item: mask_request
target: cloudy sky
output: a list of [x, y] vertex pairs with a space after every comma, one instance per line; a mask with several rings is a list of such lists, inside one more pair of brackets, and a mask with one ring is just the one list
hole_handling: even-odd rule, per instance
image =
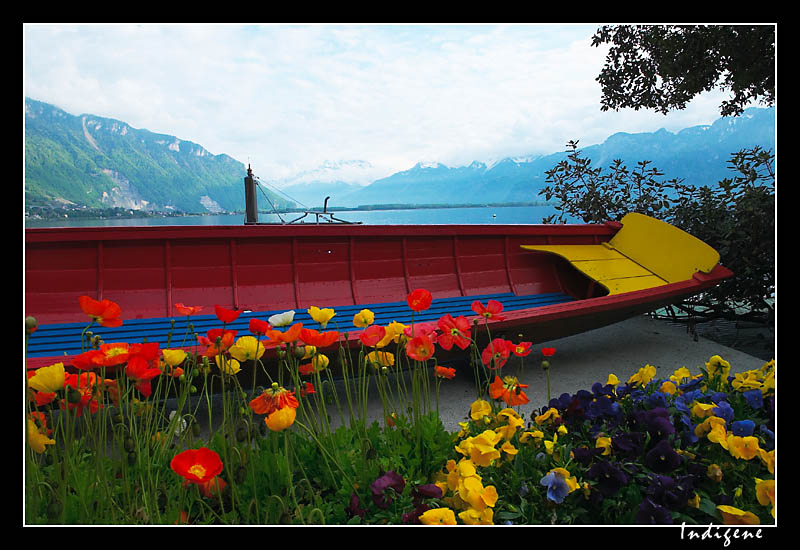
[[360, 25], [238, 25], [28, 24], [23, 27], [24, 96], [56, 105], [74, 115], [88, 113], [121, 120], [133, 126], [199, 143], [214, 154], [225, 153], [251, 166], [262, 179], [279, 180], [330, 162], [366, 160], [373, 168], [359, 175], [375, 179], [409, 168], [418, 162], [441, 162], [451, 167], [506, 157], [560, 152], [569, 139], [579, 139], [582, 146], [599, 143], [615, 132], [649, 132], [663, 128], [672, 131], [717, 120], [722, 96], [717, 92], [701, 95], [685, 109], [666, 116], [648, 111], [601, 112], [598, 77], [607, 49], [590, 46], [597, 25]]

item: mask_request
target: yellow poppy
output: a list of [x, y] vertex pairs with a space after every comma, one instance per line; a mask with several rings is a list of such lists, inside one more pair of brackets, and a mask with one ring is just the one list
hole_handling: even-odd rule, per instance
[[333, 318], [336, 314], [334, 310], [330, 308], [319, 308], [315, 306], [311, 306], [307, 311], [313, 320], [320, 324], [320, 326], [324, 329], [329, 321]]
[[353, 318], [353, 323], [355, 327], [362, 328], [366, 328], [374, 322], [374, 313], [368, 309], [362, 309], [359, 313], [355, 314]]
[[28, 385], [35, 390], [45, 393], [52, 393], [57, 391], [63, 389], [65, 381], [65, 369], [63, 363], [60, 362], [55, 364], [37, 369], [34, 375], [28, 379]]
[[231, 358], [226, 358], [218, 354], [215, 358], [217, 365], [223, 373], [231, 375], [235, 375], [241, 370], [241, 366], [238, 360]]
[[751, 512], [747, 512], [731, 506], [725, 505], [719, 505], [717, 508], [721, 514], [725, 525], [756, 525], [760, 524], [760, 521], [756, 515]]
[[236, 340], [235, 344], [228, 349], [229, 353], [237, 360], [242, 362], [250, 360], [255, 360], [261, 358], [265, 352], [266, 348], [258, 339], [252, 336], [242, 336]]
[[288, 406], [277, 410], [269, 415], [265, 419], [265, 423], [270, 430], [275, 432], [282, 431], [290, 427], [293, 423], [296, 417], [296, 408]]

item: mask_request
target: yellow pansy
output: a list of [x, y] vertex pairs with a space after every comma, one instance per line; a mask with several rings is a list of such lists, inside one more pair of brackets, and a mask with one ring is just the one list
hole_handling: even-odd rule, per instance
[[671, 381], [664, 381], [658, 390], [664, 394], [673, 395], [677, 392], [677, 388], [675, 384]]
[[656, 368], [648, 364], [641, 368], [633, 375], [628, 379], [628, 384], [637, 384], [641, 386], [645, 386], [655, 377], [656, 373]]
[[455, 514], [452, 509], [441, 507], [443, 508], [433, 508], [425, 512], [419, 516], [419, 521], [425, 525], [457, 525]]
[[719, 505], [717, 508], [722, 516], [724, 525], [756, 525], [760, 524], [760, 521], [756, 515], [751, 512], [747, 512], [731, 506], [725, 505]]
[[762, 480], [754, 477], [755, 481], [756, 494], [758, 502], [762, 505], [767, 506], [771, 506], [771, 514], [774, 519], [775, 513], [775, 480]]
[[610, 385], [615, 387], [619, 384], [619, 380], [617, 376], [615, 374], [611, 373], [610, 375], [609, 373], [606, 383], [606, 385]]
[[469, 508], [461, 512], [460, 512], [458, 517], [459, 517], [465, 525], [493, 525], [493, 512], [492, 508], [486, 508], [482, 510], [477, 510], [473, 508]]
[[520, 442], [523, 443], [527, 442], [528, 440], [532, 438], [536, 441], [542, 440], [544, 437], [544, 432], [537, 430], [533, 431], [527, 431], [523, 432], [520, 436]]
[[672, 375], [669, 378], [674, 384], [679, 385], [690, 381], [692, 377], [690, 373], [689, 369], [684, 366], [674, 371]]
[[359, 313], [355, 314], [353, 318], [353, 323], [355, 327], [362, 328], [366, 328], [374, 322], [374, 314], [371, 310], [367, 309], [362, 309]]
[[552, 423], [561, 418], [556, 408], [549, 408], [546, 412], [541, 415], [535, 417], [535, 424], [540, 425], [547, 423]]
[[596, 443], [595, 447], [604, 449], [601, 455], [606, 456], [610, 455], [612, 450], [611, 447], [612, 441], [610, 437], [599, 437], [595, 441]]
[[729, 453], [735, 458], [749, 460], [758, 456], [761, 450], [757, 438], [753, 436], [741, 437], [730, 434], [727, 439]]
[[35, 390], [45, 393], [52, 393], [57, 391], [63, 389], [65, 381], [65, 369], [63, 363], [59, 362], [52, 365], [37, 369], [32, 377], [28, 379], [28, 385]]
[[691, 413], [698, 418], [706, 418], [713, 415], [713, 409], [717, 406], [713, 403], [709, 404], [697, 402], [694, 403], [691, 409]]
[[330, 308], [320, 308], [315, 306], [311, 306], [307, 311], [308, 313], [315, 322], [319, 323], [322, 328], [325, 329], [327, 324], [336, 314], [334, 310]]
[[762, 462], [768, 469], [769, 473], [774, 474], [775, 462], [775, 449], [768, 451], [760, 449], [758, 454]]
[[718, 375], [724, 379], [728, 377], [730, 370], [730, 364], [718, 355], [713, 355], [705, 365], [710, 379]]
[[491, 407], [490, 403], [482, 399], [478, 399], [471, 404], [470, 409], [470, 416], [473, 420], [477, 421], [491, 414]]

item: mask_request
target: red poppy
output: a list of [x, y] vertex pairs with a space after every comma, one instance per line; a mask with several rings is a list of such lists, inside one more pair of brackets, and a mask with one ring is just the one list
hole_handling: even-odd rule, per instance
[[435, 340], [436, 338], [435, 331], [436, 333], [436, 325], [431, 323], [416, 323], [412, 325], [405, 326], [403, 330], [404, 335], [410, 338], [417, 336], [425, 336]]
[[528, 384], [522, 384], [518, 382], [517, 378], [509, 376], [504, 377], [502, 381], [497, 375], [490, 386], [489, 391], [490, 396], [494, 399], [502, 399], [508, 406], [515, 406], [525, 404], [529, 402], [529, 398], [522, 390], [522, 388], [527, 388]]
[[440, 346], [446, 350], [451, 350], [454, 344], [463, 350], [466, 349], [471, 343], [470, 337], [471, 331], [470, 323], [465, 317], [461, 316], [454, 318], [448, 313], [439, 319], [438, 323], [438, 327], [442, 332], [437, 339]]
[[176, 303], [174, 307], [180, 313], [184, 315], [189, 316], [199, 312], [203, 310], [203, 306], [186, 306], [182, 303]]
[[170, 463], [171, 469], [190, 483], [203, 484], [207, 483], [213, 479], [222, 472], [223, 466], [220, 456], [216, 452], [205, 447], [197, 449], [189, 449], [174, 456]]
[[127, 365], [124, 373], [133, 381], [136, 388], [144, 397], [148, 397], [152, 394], [151, 380], [162, 373], [159, 367], [159, 361], [160, 355], [158, 342], [137, 344], [132, 347]]
[[500, 368], [507, 362], [510, 353], [508, 345], [508, 341], [501, 338], [494, 338], [483, 351], [481, 356], [483, 364], [492, 370]]
[[231, 323], [235, 321], [241, 315], [242, 311], [236, 310], [230, 310], [222, 307], [218, 305], [214, 305], [216, 317], [222, 322], [225, 323]]
[[309, 382], [301, 382], [302, 385], [299, 391], [299, 396], [304, 397], [307, 395], [314, 394], [315, 390], [313, 384]]
[[80, 417], [87, 407], [92, 414], [96, 413], [100, 405], [95, 396], [94, 386], [101, 382], [100, 378], [93, 372], [84, 372], [79, 374], [74, 373], [65, 375], [65, 385], [78, 392], [77, 399], [68, 397], [68, 399], [60, 401], [62, 408], [65, 406], [76, 411], [76, 416]]
[[476, 314], [485, 318], [497, 321], [502, 321], [506, 317], [499, 315], [504, 309], [503, 304], [498, 301], [489, 299], [485, 308], [481, 302], [477, 300], [472, 303], [471, 308]]
[[79, 296], [79, 303], [80, 307], [84, 313], [104, 327], [119, 327], [124, 323], [120, 317], [121, 313], [121, 309], [119, 305], [112, 301], [108, 300], [97, 301], [87, 296]]
[[97, 349], [93, 349], [82, 353], [72, 358], [72, 366], [81, 370], [91, 370], [98, 367], [98, 363], [94, 359], [98, 356], [103, 355], [103, 352]]
[[435, 368], [435, 376], [440, 378], [453, 379], [457, 371], [453, 368], [449, 368], [438, 365]]
[[524, 357], [530, 354], [532, 350], [532, 342], [520, 342], [519, 344], [515, 344], [511, 342], [508, 342], [510, 352], [517, 356]]
[[434, 354], [434, 345], [431, 339], [426, 336], [416, 336], [407, 342], [406, 352], [409, 357], [417, 361], [426, 361]]
[[249, 331], [253, 334], [261, 335], [265, 335], [269, 330], [272, 330], [272, 326], [268, 322], [255, 318], [251, 318], [249, 322]]
[[314, 329], [303, 328], [300, 332], [300, 338], [305, 344], [319, 348], [324, 348], [331, 345], [338, 340], [340, 333], [337, 331], [330, 331], [320, 332]]
[[543, 348], [541, 349], [542, 355], [546, 357], [550, 357], [553, 356], [556, 350], [554, 347], [549, 347], [547, 348]]
[[409, 307], [413, 310], [419, 312], [428, 309], [432, 302], [432, 295], [428, 290], [422, 289], [416, 289], [409, 294], [407, 299]]
[[[220, 476], [216, 476], [203, 483], [197, 483], [199, 489], [202, 495], [207, 498], [218, 498], [221, 493], [226, 489], [227, 483]], [[183, 484], [187, 487], [190, 482], [186, 479]]]
[[380, 325], [371, 325], [359, 334], [360, 341], [367, 347], [374, 347], [386, 336], [386, 328]]

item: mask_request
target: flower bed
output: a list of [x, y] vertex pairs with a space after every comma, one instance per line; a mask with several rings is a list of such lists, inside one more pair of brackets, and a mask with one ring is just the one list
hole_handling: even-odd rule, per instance
[[[216, 306], [220, 327], [196, 337], [195, 350], [162, 349], [156, 344], [99, 341], [88, 332], [92, 324], [119, 324], [123, 318], [116, 303], [83, 297], [78, 304], [89, 317], [83, 352], [74, 362], [75, 373], [58, 363], [27, 373], [25, 504], [27, 524], [603, 524], [774, 524], [775, 512], [775, 363], [731, 376], [729, 363], [716, 355], [693, 371], [683, 367], [662, 380], [648, 364], [623, 383], [614, 374], [573, 394], [549, 396], [550, 362], [557, 361], [556, 349], [491, 337], [491, 320], [503, 317], [502, 303], [472, 304], [477, 321], [445, 315], [436, 324], [376, 325], [368, 309], [351, 319], [360, 334], [361, 349], [344, 347], [333, 309], [313, 307], [308, 311], [322, 329], [309, 329], [294, 321], [292, 312], [249, 323], [252, 336], [238, 336], [225, 328], [239, 313]], [[447, 432], [438, 415], [439, 388], [451, 378], [473, 374], [477, 394], [458, 432]], [[549, 401], [526, 418], [519, 411], [528, 402], [527, 385], [507, 372], [511, 358], [546, 371]], [[461, 350], [472, 364], [472, 374], [437, 364], [437, 349]], [[408, 305], [415, 313], [430, 307], [431, 293], [419, 288], [409, 295]], [[383, 422], [367, 420], [367, 403], [376, 393], [383, 407]], [[277, 348], [279, 366], [272, 376], [262, 361], [267, 348]], [[471, 323], [485, 323], [485, 343], [477, 342]], [[212, 423], [212, 386], [220, 389], [214, 400], [220, 422]], [[178, 313], [189, 316], [200, 310], [178, 304]], [[330, 373], [333, 364], [344, 377], [336, 385]], [[256, 386], [256, 373], [270, 378], [266, 387]], [[166, 395], [176, 395], [174, 410], [168, 410]], [[35, 319], [27, 318], [28, 334], [36, 329]], [[253, 382], [243, 388], [242, 374]]]

